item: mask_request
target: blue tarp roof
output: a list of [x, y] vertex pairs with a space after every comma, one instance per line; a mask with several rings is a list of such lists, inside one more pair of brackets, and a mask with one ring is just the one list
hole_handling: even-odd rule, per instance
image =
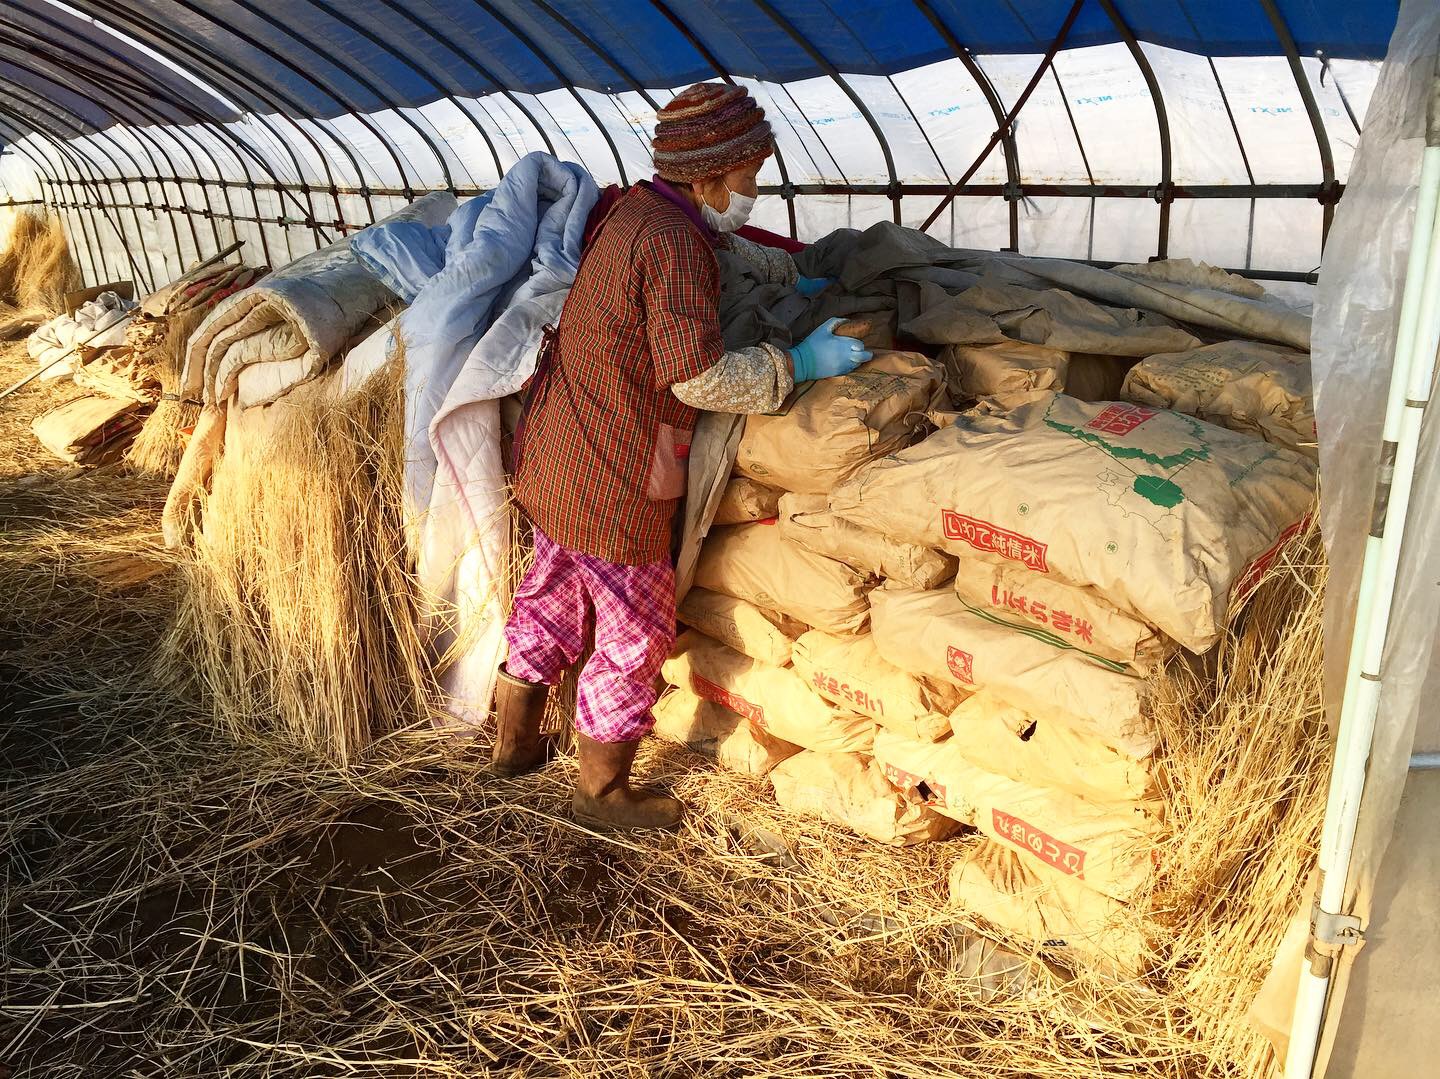
[[[95, 127], [109, 120], [175, 119], [181, 102], [215, 120], [233, 119], [234, 112], [169, 69], [156, 53], [202, 78], [243, 109], [323, 117], [426, 103], [448, 95], [480, 95], [503, 88], [536, 93], [568, 85], [609, 92], [677, 86], [716, 75], [716, 63], [731, 74], [781, 82], [825, 74], [827, 63], [845, 73], [893, 74], [954, 56], [934, 18], [970, 52], [1044, 54], [1072, 8], [1071, 0], [423, 0], [70, 0], [69, 6], [145, 46], [137, 47], [44, 0], [10, 0], [0, 14], [0, 43], [9, 62], [0, 68], [0, 107], [11, 135], [44, 122], [33, 101], [37, 97], [70, 126]], [[1068, 48], [1119, 42], [1122, 23], [1144, 42], [1212, 56], [1281, 54], [1281, 43], [1263, 0], [1085, 0], [1064, 45]], [[1274, 0], [1273, 6], [1303, 54], [1367, 60], [1382, 57], [1397, 17], [1399, 0]], [[85, 81], [63, 94], [50, 76], [60, 57], [27, 62], [22, 57], [28, 45], [81, 51], [94, 69], [127, 74], [108, 87]]]

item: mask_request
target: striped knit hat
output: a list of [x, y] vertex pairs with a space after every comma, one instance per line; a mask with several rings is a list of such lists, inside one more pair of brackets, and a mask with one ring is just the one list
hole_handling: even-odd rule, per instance
[[761, 108], [743, 87], [699, 82], [680, 92], [668, 105], [658, 111], [652, 147], [656, 171], [663, 180], [689, 183], [715, 178], [737, 168], [763, 160], [774, 152], [773, 134]]

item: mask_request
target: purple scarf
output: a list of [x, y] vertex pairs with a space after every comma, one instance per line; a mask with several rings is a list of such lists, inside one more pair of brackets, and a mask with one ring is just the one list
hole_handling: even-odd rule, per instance
[[680, 208], [714, 247], [719, 241], [719, 233], [704, 221], [694, 204], [669, 183], [657, 174], [647, 183], [653, 190]]

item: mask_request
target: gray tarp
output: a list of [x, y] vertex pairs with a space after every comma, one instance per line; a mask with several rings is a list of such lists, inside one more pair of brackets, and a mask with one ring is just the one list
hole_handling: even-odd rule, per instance
[[[1272, 298], [1254, 296], [1254, 286], [1186, 263], [1155, 269], [1102, 269], [1081, 263], [948, 247], [933, 237], [883, 221], [862, 232], [840, 229], [795, 256], [798, 267], [807, 276], [836, 278], [838, 285], [813, 298], [802, 297], [786, 286], [760, 284], [741, 258], [721, 252], [723, 289], [721, 307], [727, 347], [736, 348], [767, 340], [783, 345], [793, 343], [831, 316], [897, 309], [903, 323], [924, 308], [917, 301], [923, 292], [933, 298], [936, 288], [955, 295], [982, 284], [992, 291], [1023, 289], [1046, 296], [1095, 326], [1163, 328], [1182, 323], [1209, 339], [1248, 338], [1309, 349], [1310, 317]], [[1172, 341], [1151, 351], [1172, 351], [1198, 345]], [[1056, 344], [1082, 351], [1109, 351]]]

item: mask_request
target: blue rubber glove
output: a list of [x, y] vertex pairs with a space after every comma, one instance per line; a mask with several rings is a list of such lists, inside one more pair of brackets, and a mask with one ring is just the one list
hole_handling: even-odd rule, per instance
[[849, 373], [862, 363], [871, 359], [873, 355], [859, 339], [834, 335], [833, 328], [845, 319], [836, 316], [821, 325], [790, 351], [793, 363], [794, 379], [797, 383]]
[[816, 295], [833, 283], [834, 279], [822, 277], [816, 278], [798, 276], [794, 289], [803, 296], [809, 297]]

